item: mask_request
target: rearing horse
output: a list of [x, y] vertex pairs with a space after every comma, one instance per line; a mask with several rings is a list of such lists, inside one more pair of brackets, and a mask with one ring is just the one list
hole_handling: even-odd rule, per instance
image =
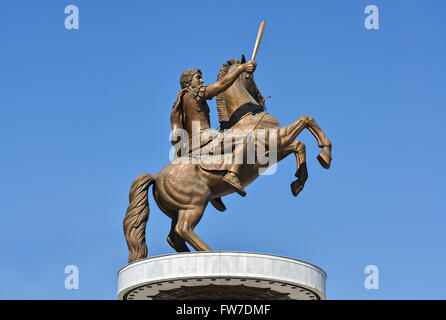
[[[210, 247], [194, 233], [194, 229], [202, 217], [208, 202], [234, 192], [230, 186], [223, 181], [224, 171], [213, 170], [202, 163], [198, 164], [188, 161], [172, 161], [156, 174], [143, 174], [137, 177], [132, 184], [129, 196], [129, 205], [123, 222], [124, 232], [129, 250], [129, 262], [145, 258], [147, 254], [147, 247], [145, 237], [146, 224], [149, 216], [148, 189], [153, 184], [153, 196], [160, 210], [172, 219], [171, 229], [167, 239], [168, 243], [178, 252], [190, 251], [186, 243], [190, 244], [196, 251], [211, 251]], [[222, 127], [231, 125], [230, 129], [249, 130], [253, 142], [263, 131], [265, 144], [265, 150], [269, 150], [268, 135], [269, 130], [276, 130], [276, 161], [266, 164], [269, 166], [280, 161], [292, 153], [296, 155], [297, 164], [296, 179], [291, 185], [292, 195], [297, 196], [304, 186], [307, 176], [305, 145], [301, 142], [295, 139], [304, 129], [308, 129], [313, 135], [322, 149], [317, 158], [322, 166], [328, 170], [331, 160], [331, 143], [317, 124], [314, 119], [308, 116], [303, 116], [288, 126], [280, 127], [278, 120], [266, 112], [264, 108], [264, 100], [256, 85], [252, 74], [242, 73], [228, 90], [217, 97], [217, 106]], [[265, 167], [265, 163], [259, 163], [256, 159], [255, 163], [243, 163], [240, 172], [240, 183], [245, 187], [254, 181], [259, 175], [259, 169]], [[224, 64], [219, 73], [219, 79], [245, 61], [243, 56], [242, 60], [231, 60]], [[259, 149], [258, 143], [254, 143], [253, 148]]]

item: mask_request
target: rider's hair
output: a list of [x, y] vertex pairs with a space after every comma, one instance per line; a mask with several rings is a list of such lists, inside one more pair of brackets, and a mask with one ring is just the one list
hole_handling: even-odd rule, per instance
[[183, 72], [180, 78], [180, 84], [182, 89], [189, 87], [191, 84], [192, 79], [194, 75], [198, 73], [201, 74], [202, 74], [200, 69], [190, 69]]

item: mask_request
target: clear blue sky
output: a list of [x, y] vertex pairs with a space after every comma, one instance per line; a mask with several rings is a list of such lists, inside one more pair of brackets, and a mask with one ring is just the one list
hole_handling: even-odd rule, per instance
[[[307, 144], [309, 179], [298, 199], [291, 195], [289, 184], [294, 180], [295, 160], [291, 156], [280, 163], [276, 175], [261, 177], [248, 187], [246, 199], [234, 194], [225, 198], [228, 209], [224, 214], [209, 206], [196, 231], [213, 249], [272, 253], [308, 261], [321, 267], [328, 273], [327, 292], [328, 299], [446, 299], [443, 272], [446, 268], [445, 245], [445, 120], [446, 30], [444, 1], [351, 0], [335, 1], [178, 1], [172, 2], [75, 0], [33, 1], [13, 0], [0, 2], [0, 215], [0, 299], [116, 299], [118, 270], [126, 264], [128, 252], [122, 230], [130, 184], [138, 174], [158, 172], [168, 161], [171, 108], [179, 88], [179, 75], [188, 68], [201, 68], [206, 83], [214, 83], [222, 61], [251, 54], [260, 21], [266, 20], [266, 28], [257, 59], [256, 81], [267, 102], [268, 111], [286, 126], [303, 114], [314, 117], [333, 143], [333, 160], [331, 170], [322, 169], [317, 162], [318, 144], [307, 131], [298, 138]], [[173, 252], [166, 240], [171, 221], [159, 210], [150, 195], [151, 212], [147, 230], [149, 257]], [[380, 268], [379, 290], [364, 289], [364, 268], [371, 264]], [[371, 3], [379, 7], [380, 30], [366, 30], [364, 8]], [[71, 3], [79, 7], [79, 30], [66, 30], [64, 8]], [[79, 267], [79, 290], [65, 290], [66, 265]], [[218, 126], [215, 100], [210, 103], [212, 127]]]

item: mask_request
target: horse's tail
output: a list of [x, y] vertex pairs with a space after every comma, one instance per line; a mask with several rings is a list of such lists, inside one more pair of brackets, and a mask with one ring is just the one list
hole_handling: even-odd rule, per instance
[[123, 228], [129, 251], [129, 263], [147, 257], [147, 247], [145, 239], [145, 230], [150, 211], [148, 201], [148, 189], [155, 181], [155, 175], [147, 174], [142, 174], [135, 179], [132, 184], [129, 195], [129, 203], [123, 223]]

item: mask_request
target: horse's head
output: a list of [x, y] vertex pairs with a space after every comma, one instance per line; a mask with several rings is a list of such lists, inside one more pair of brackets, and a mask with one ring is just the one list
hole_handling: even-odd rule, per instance
[[[260, 106], [265, 107], [265, 99], [261, 94], [254, 80], [253, 74], [249, 74], [245, 72], [243, 72], [236, 81], [233, 86], [240, 85], [245, 88], [248, 93]], [[245, 56], [243, 54], [241, 60], [235, 59], [229, 60], [223, 64], [218, 75], [217, 81], [219, 80], [242, 64], [246, 62]], [[223, 93], [217, 95], [217, 106], [219, 117], [220, 122], [229, 120], [229, 117], [226, 102], [225, 94], [229, 94], [227, 93], [231, 90], [228, 90]]]

